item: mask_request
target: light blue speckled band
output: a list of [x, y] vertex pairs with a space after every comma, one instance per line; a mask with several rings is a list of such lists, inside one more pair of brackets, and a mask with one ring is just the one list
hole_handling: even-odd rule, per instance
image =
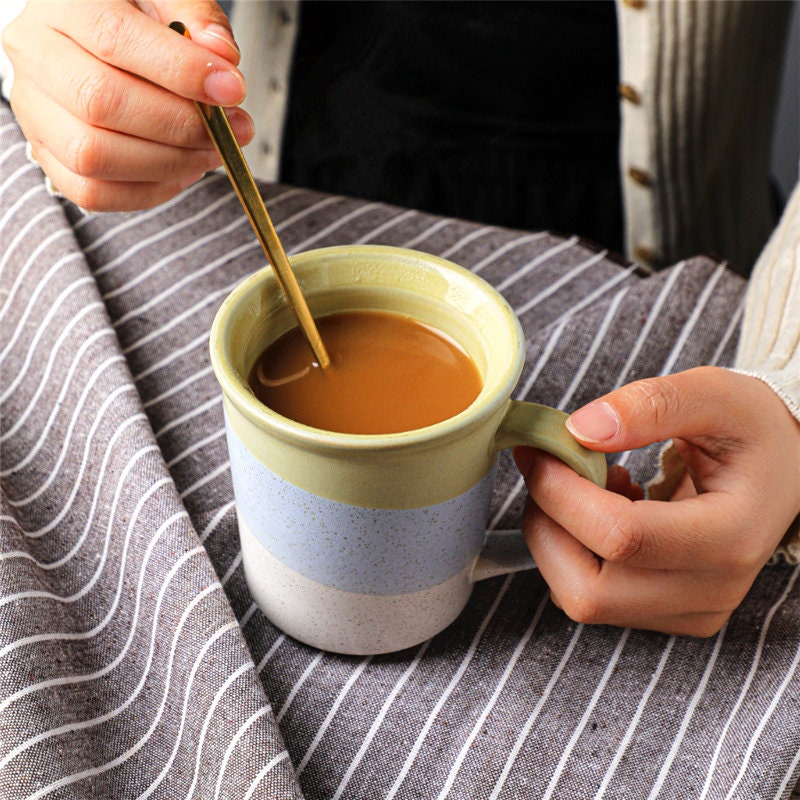
[[409, 509], [375, 509], [358, 507], [320, 497], [297, 487], [274, 474], [251, 454], [238, 438], [228, 433], [232, 477], [239, 514], [257, 538], [276, 558], [311, 580], [345, 591], [382, 595], [415, 592], [440, 584], [462, 570], [478, 555], [485, 538], [485, 526], [494, 479], [494, 469], [466, 493], [432, 506]]

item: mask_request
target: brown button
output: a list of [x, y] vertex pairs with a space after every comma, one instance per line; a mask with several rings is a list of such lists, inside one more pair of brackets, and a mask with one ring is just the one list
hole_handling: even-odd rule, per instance
[[644, 8], [646, 4], [646, 0], [623, 0], [624, 4], [634, 9], [640, 10]]
[[630, 167], [628, 170], [628, 174], [631, 179], [642, 186], [649, 187], [653, 185], [653, 180], [649, 173], [642, 169], [635, 167]]
[[636, 105], [641, 104], [641, 96], [637, 90], [628, 84], [621, 84], [618, 90], [621, 97]]
[[282, 5], [278, 5], [278, 11], [279, 21], [282, 26], [286, 26], [292, 22], [292, 16], [288, 9]]
[[645, 245], [640, 245], [635, 247], [634, 251], [635, 259], [649, 265], [653, 265], [657, 259], [657, 254], [653, 248]]

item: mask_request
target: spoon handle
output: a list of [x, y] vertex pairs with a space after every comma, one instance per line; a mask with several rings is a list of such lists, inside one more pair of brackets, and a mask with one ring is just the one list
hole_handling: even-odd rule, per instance
[[[220, 156], [227, 173], [255, 233], [274, 271], [279, 284], [291, 308], [295, 315], [320, 367], [327, 368], [331, 361], [273, 224], [270, 218], [243, 154], [222, 108], [196, 102], [206, 129]], [[172, 22], [169, 27], [190, 39], [187, 28], [181, 22]]]

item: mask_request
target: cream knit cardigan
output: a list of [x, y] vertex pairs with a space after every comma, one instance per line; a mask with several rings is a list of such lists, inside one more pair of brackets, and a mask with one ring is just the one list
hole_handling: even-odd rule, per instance
[[[749, 289], [742, 336], [735, 368], [761, 378], [779, 394], [795, 417], [800, 421], [800, 191], [795, 191], [767, 247], [758, 256], [773, 227], [767, 179], [772, 121], [779, 85], [782, 52], [792, 5], [784, 2], [747, 3], [740, 0], [617, 0], [622, 110], [621, 170], [628, 256], [642, 264], [657, 266], [702, 253], [720, 254], [747, 269], [758, 259]], [[232, 21], [242, 53], [241, 69], [248, 78], [249, 92], [244, 105], [255, 118], [257, 138], [246, 150], [249, 161], [262, 178], [277, 180], [291, 59], [298, 26], [299, 0], [242, 0], [234, 4]], [[733, 52], [737, 55], [735, 72], [730, 62]]]
[[[761, 250], [772, 226], [766, 181], [772, 118], [778, 89], [781, 55], [791, 9], [789, 2], [742, 2], [738, 0], [617, 0], [621, 68], [620, 101], [622, 105], [621, 171], [628, 256], [645, 265], [659, 266], [699, 253], [718, 254], [746, 268], [756, 261], [748, 293], [735, 369], [761, 378], [779, 395], [800, 422], [800, 191], [796, 188], [767, 246]], [[241, 69], [248, 79], [249, 93], [244, 105], [255, 119], [257, 138], [246, 150], [256, 175], [268, 181], [277, 179], [291, 59], [297, 31], [299, 4], [297, 0], [237, 0], [231, 18], [242, 53]], [[24, 0], [2, 0], [0, 28], [20, 11]], [[3, 93], [8, 96], [13, 75], [6, 59], [0, 58]]]

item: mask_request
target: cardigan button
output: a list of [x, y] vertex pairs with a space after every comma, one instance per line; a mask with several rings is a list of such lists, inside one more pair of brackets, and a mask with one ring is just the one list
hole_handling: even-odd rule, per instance
[[623, 83], [618, 87], [619, 95], [624, 99], [636, 105], [641, 104], [642, 99], [640, 93], [635, 88], [628, 84]]
[[645, 245], [637, 245], [634, 250], [634, 255], [637, 261], [641, 262], [649, 266], [654, 266], [658, 259], [657, 253], [652, 247]]
[[651, 187], [653, 184], [652, 176], [644, 170], [636, 167], [630, 167], [628, 170], [628, 176], [636, 183], [644, 187]]
[[293, 20], [292, 15], [288, 8], [282, 4], [278, 4], [277, 8], [278, 18], [281, 25], [284, 26], [291, 24]]

